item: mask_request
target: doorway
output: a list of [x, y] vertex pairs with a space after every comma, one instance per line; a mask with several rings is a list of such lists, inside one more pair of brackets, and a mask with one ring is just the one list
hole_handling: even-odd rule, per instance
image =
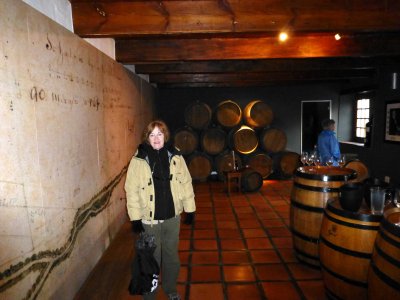
[[321, 122], [325, 119], [331, 118], [331, 100], [314, 100], [309, 101], [302, 101], [301, 104], [302, 105], [301, 110], [302, 113], [301, 118], [301, 151], [305, 151], [309, 152], [313, 150], [315, 145], [317, 144], [318, 134], [322, 131], [322, 127]]

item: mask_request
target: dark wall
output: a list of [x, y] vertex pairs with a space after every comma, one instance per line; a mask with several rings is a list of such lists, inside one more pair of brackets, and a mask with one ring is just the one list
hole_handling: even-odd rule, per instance
[[[189, 103], [197, 100], [206, 103], [213, 109], [222, 101], [230, 99], [238, 103], [243, 109], [248, 102], [257, 99], [263, 100], [270, 105], [274, 113], [274, 119], [271, 125], [285, 131], [287, 138], [287, 151], [301, 152], [301, 101], [312, 100], [332, 100], [332, 118], [337, 120], [339, 140], [346, 140], [350, 132], [344, 128], [352, 125], [352, 121], [348, 118], [339, 117], [339, 100], [343, 95], [342, 90], [357, 88], [350, 85], [345, 86], [335, 85], [319, 85], [286, 86], [250, 88], [201, 88], [179, 89], [159, 89], [159, 98], [156, 103], [159, 116], [168, 123], [172, 131], [185, 125], [184, 118], [184, 110]], [[384, 142], [385, 103], [394, 100], [400, 100], [400, 89], [395, 90], [391, 89], [391, 74], [395, 71], [400, 72], [400, 64], [396, 66], [381, 66], [378, 73], [379, 77], [374, 83], [376, 90], [374, 101], [372, 105], [373, 109], [374, 121], [371, 146], [367, 148], [362, 146], [349, 144], [341, 144], [341, 152], [355, 155], [369, 167], [371, 176], [377, 177], [383, 180], [385, 176], [389, 176], [393, 184], [400, 184], [400, 144]], [[341, 106], [341, 110], [345, 110], [345, 115], [351, 116], [350, 108]], [[346, 97], [354, 98], [354, 95], [346, 94]]]
[[227, 100], [235, 101], [243, 109], [251, 101], [256, 99], [265, 101], [271, 108], [274, 114], [274, 118], [271, 126], [283, 130], [287, 136], [287, 150], [300, 153], [301, 139], [301, 100], [332, 100], [332, 117], [337, 119], [339, 87], [336, 85], [303, 85], [301, 86], [287, 86], [255, 88], [201, 88], [179, 89], [159, 89], [159, 95], [160, 97], [157, 103], [157, 110], [160, 118], [165, 120], [173, 131], [185, 125], [184, 118], [184, 110], [188, 104], [197, 100], [208, 104], [213, 109], [221, 102]]
[[400, 143], [389, 143], [384, 141], [385, 127], [385, 111], [387, 102], [398, 100], [400, 101], [400, 91], [399, 86], [395, 91], [391, 85], [392, 79], [391, 77], [393, 72], [400, 70], [400, 65], [387, 67], [383, 66], [380, 67], [377, 90], [372, 104], [372, 113], [374, 117], [373, 123], [371, 145], [370, 147], [366, 147], [347, 144], [341, 144], [341, 148], [342, 152], [356, 153], [361, 160], [366, 163], [369, 168], [371, 176], [377, 177], [383, 180], [385, 176], [389, 176], [392, 184], [400, 184]]

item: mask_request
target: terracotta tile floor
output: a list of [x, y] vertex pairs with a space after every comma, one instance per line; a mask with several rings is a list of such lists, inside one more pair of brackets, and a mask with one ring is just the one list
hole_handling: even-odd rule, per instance
[[[178, 288], [184, 300], [202, 300], [273, 299], [286, 300], [300, 299], [321, 300], [326, 299], [320, 270], [312, 268], [299, 262], [293, 252], [291, 235], [289, 227], [290, 193], [292, 186], [292, 180], [281, 181], [265, 180], [262, 189], [255, 193], [231, 193], [230, 197], [225, 193], [223, 183], [219, 182], [195, 183], [195, 189], [197, 209], [195, 226], [181, 225], [179, 252], [181, 260], [181, 266]], [[142, 299], [138, 296], [129, 296], [125, 290], [121, 295], [119, 299]], [[157, 300], [166, 298], [163, 292], [158, 292]]]

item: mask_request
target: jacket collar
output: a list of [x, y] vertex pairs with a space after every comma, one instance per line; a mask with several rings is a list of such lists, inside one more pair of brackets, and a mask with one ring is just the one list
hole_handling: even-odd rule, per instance
[[[149, 151], [152, 151], [151, 145], [145, 142], [141, 144], [140, 144], [137, 150], [135, 155], [136, 157], [148, 160], [148, 155]], [[181, 154], [180, 150], [176, 148], [170, 142], [166, 142], [164, 146], [168, 152], [169, 159], [171, 160], [171, 158], [175, 155], [181, 155]]]

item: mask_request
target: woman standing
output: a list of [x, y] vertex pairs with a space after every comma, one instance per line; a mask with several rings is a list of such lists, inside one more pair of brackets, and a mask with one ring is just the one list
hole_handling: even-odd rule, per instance
[[[169, 142], [169, 130], [164, 122], [158, 120], [152, 122], [145, 128], [143, 136], [143, 143], [139, 145], [137, 153], [131, 160], [127, 173], [125, 188], [127, 196], [127, 208], [129, 217], [132, 222], [134, 232], [138, 233], [143, 231], [155, 236], [157, 246], [154, 255], [161, 269], [163, 288], [170, 300], [177, 300], [181, 299], [177, 291], [177, 279], [179, 274], [180, 264], [178, 250], [180, 223], [180, 215], [184, 210], [186, 214], [185, 224], [193, 224], [194, 216], [196, 210], [191, 176], [182, 155]], [[157, 290], [145, 295], [143, 299], [155, 299]]]
[[333, 166], [338, 166], [338, 161], [341, 155], [338, 141], [335, 135], [335, 130], [336, 128], [334, 119], [327, 119], [322, 122], [323, 131], [319, 134], [318, 139], [317, 146], [319, 154], [321, 157], [321, 164], [326, 164], [331, 158]]

